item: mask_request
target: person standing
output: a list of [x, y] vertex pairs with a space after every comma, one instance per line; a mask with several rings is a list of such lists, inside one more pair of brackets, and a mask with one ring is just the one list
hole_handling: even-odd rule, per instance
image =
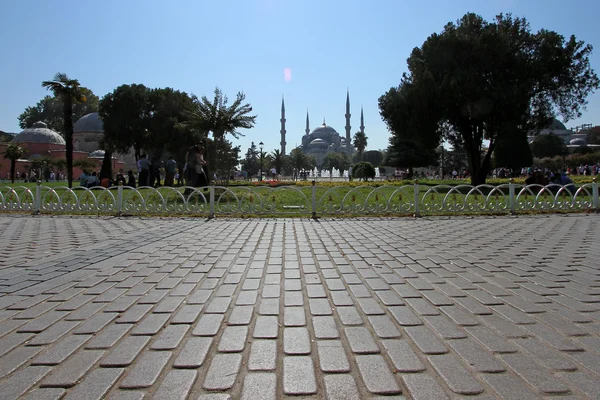
[[174, 186], [174, 181], [177, 163], [175, 161], [171, 155], [165, 165], [165, 171], [166, 175], [165, 177], [164, 186]]
[[205, 153], [205, 148], [203, 143], [201, 143], [196, 146], [197, 152], [196, 168], [197, 172], [196, 176], [196, 182], [195, 186], [200, 187], [205, 187], [209, 185], [207, 171], [206, 167], [207, 163], [204, 157]]
[[147, 160], [146, 155], [141, 155], [140, 159], [139, 159], [137, 165], [138, 163], [139, 179], [139, 186], [148, 186], [148, 180], [150, 168], [150, 162]]
[[188, 151], [186, 154], [186, 165], [185, 169], [186, 177], [186, 182], [187, 186], [195, 186], [196, 181], [197, 177], [197, 172], [196, 168], [198, 157], [198, 148], [196, 144], [188, 149]]
[[136, 180], [132, 170], [129, 170], [128, 173], [128, 177], [127, 186], [134, 188], [136, 188]]

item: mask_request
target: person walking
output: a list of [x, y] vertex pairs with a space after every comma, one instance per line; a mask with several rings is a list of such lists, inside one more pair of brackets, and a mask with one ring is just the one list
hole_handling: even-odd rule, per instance
[[165, 165], [165, 171], [166, 175], [165, 177], [164, 186], [172, 186], [174, 185], [174, 181], [177, 163], [175, 161], [171, 155]]

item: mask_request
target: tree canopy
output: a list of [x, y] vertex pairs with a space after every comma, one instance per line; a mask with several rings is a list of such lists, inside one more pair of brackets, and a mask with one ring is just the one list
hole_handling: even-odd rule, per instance
[[364, 133], [359, 131], [354, 134], [353, 139], [353, 145], [354, 147], [357, 151], [357, 157], [358, 161], [362, 161], [362, 156], [365, 149], [368, 144], [368, 138]]
[[[521, 135], [544, 128], [557, 113], [566, 121], [580, 116], [589, 94], [599, 87], [600, 82], [588, 62], [592, 47], [572, 36], [568, 39], [555, 32], [543, 29], [533, 33], [525, 18], [514, 18], [510, 15], [498, 15], [491, 23], [476, 14], [468, 13], [455, 23], [448, 23], [441, 33], [433, 33], [420, 47], [413, 50], [407, 62], [409, 72], [403, 75], [400, 85], [384, 95], [384, 99], [395, 91], [403, 94], [410, 104], [394, 109], [380, 99], [381, 114], [393, 133], [398, 134], [396, 119], [401, 121], [400, 128], [412, 128], [412, 137], [436, 133], [438, 138], [443, 135], [453, 145], [463, 145], [467, 153], [472, 184], [484, 183], [491, 166], [491, 157], [499, 139], [515, 130]], [[412, 116], [418, 126], [424, 123], [428, 129], [416, 130], [412, 122], [403, 123], [396, 113]], [[415, 107], [412, 114], [404, 112], [408, 107]], [[435, 124], [437, 129], [428, 128]]]
[[563, 156], [569, 153], [564, 142], [561, 138], [556, 135], [552, 134], [539, 134], [534, 140], [531, 144], [531, 150], [533, 154], [536, 158], [542, 158], [559, 156]]
[[[19, 115], [19, 126], [23, 129], [30, 127], [36, 122], [41, 121], [45, 122], [49, 128], [64, 136], [65, 136], [63, 121], [63, 103], [59, 96], [54, 95], [52, 96], [47, 95], [34, 106], [27, 107], [24, 112]], [[80, 87], [81, 94], [86, 98], [86, 102], [78, 102], [73, 105], [73, 121], [77, 121], [82, 117], [90, 113], [98, 111], [99, 103], [99, 98], [89, 89], [84, 87]]]
[[330, 152], [325, 155], [323, 163], [321, 167], [322, 169], [329, 170], [335, 168], [340, 171], [347, 171], [352, 164], [352, 163], [349, 157], [346, 153]]

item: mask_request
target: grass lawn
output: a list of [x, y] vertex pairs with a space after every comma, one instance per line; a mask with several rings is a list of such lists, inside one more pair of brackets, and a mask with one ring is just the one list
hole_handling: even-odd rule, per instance
[[[342, 182], [331, 182], [323, 181], [317, 183], [315, 193], [317, 215], [409, 215], [415, 212], [414, 202], [415, 198], [414, 185], [412, 181]], [[227, 187], [215, 187], [215, 201], [214, 210], [217, 215], [268, 215], [304, 216], [312, 214], [312, 183], [307, 181], [297, 182], [276, 182], [233, 184]], [[418, 201], [421, 214], [441, 214], [452, 213], [486, 214], [510, 211], [508, 179], [490, 181], [487, 185], [474, 188], [465, 180], [423, 181], [419, 183]], [[205, 215], [210, 212], [209, 189], [201, 189], [189, 194], [182, 188], [161, 188], [155, 189], [123, 189], [123, 212], [127, 214]], [[117, 188], [88, 190], [77, 185], [71, 191], [67, 190], [65, 182], [43, 182], [42, 187], [42, 211], [59, 211], [76, 213], [117, 212]], [[549, 210], [573, 211], [590, 209], [592, 202], [592, 191], [590, 185], [582, 189], [575, 200], [566, 190], [557, 195], [546, 190], [540, 193], [541, 187], [524, 189], [524, 179], [515, 180], [516, 209], [520, 211]], [[0, 183], [0, 205], [7, 209], [24, 208], [31, 211], [35, 205], [36, 183]], [[592, 177], [575, 176], [577, 186], [592, 182]]]

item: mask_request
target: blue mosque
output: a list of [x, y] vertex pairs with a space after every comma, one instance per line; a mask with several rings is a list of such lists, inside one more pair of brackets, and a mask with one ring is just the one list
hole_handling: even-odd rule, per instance
[[[340, 135], [333, 127], [327, 125], [324, 119], [322, 124], [311, 131], [310, 126], [309, 114], [306, 115], [306, 121], [305, 134], [303, 134], [300, 149], [306, 154], [315, 158], [318, 168], [322, 165], [326, 155], [331, 152], [345, 153], [351, 156], [354, 151], [352, 141], [350, 119], [350, 105], [349, 92], [347, 92], [346, 101], [346, 110], [345, 117], [346, 123], [344, 136]], [[286, 131], [285, 104], [282, 98], [281, 113], [281, 128], [280, 132], [281, 136], [281, 154], [286, 154]], [[364, 119], [362, 107], [361, 106], [360, 128], [360, 132], [364, 133]]]

